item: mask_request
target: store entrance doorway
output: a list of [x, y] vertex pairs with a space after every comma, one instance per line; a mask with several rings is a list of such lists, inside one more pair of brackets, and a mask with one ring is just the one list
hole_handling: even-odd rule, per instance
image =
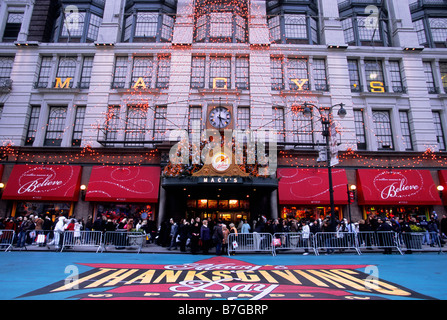
[[186, 218], [190, 219], [199, 217], [201, 220], [206, 219], [211, 219], [211, 221], [221, 221], [226, 224], [234, 223], [237, 226], [242, 219], [248, 220], [250, 217], [250, 201], [246, 199], [187, 199], [187, 214]]

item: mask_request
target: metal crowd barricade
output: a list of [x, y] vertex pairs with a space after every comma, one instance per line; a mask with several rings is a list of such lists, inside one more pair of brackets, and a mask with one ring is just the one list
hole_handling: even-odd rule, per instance
[[261, 252], [268, 252], [275, 256], [275, 252], [273, 244], [273, 238], [272, 234], [268, 233], [259, 233], [256, 232], [252, 233], [247, 233], [229, 234], [228, 241], [228, 254], [246, 252], [246, 253]]
[[399, 240], [401, 247], [407, 251], [419, 251], [426, 250], [431, 247], [438, 248], [440, 254], [442, 250], [441, 240], [439, 234], [435, 232], [427, 233], [429, 232], [404, 232], [399, 234]]
[[301, 252], [306, 253], [310, 251], [314, 252], [315, 256], [317, 254], [314, 243], [314, 235], [310, 233], [308, 237], [303, 237], [303, 234], [298, 232], [287, 232], [285, 233], [275, 233], [273, 236], [274, 239], [279, 239], [274, 247], [275, 253], [281, 250], [288, 251], [297, 251]]
[[357, 237], [359, 250], [366, 249], [366, 250], [383, 249], [396, 249], [401, 255], [402, 253], [399, 243], [398, 234], [393, 231], [362, 231], [357, 234]]
[[63, 244], [61, 250], [62, 251], [65, 249], [77, 249], [81, 247], [84, 248], [97, 248], [96, 252], [100, 251], [102, 244], [102, 231], [65, 231], [63, 235]]
[[348, 250], [352, 249], [356, 251], [361, 256], [361, 252], [358, 247], [357, 237], [357, 233], [345, 232], [321, 232], [315, 234], [315, 251], [318, 255], [320, 250], [324, 249], [329, 253], [337, 249], [340, 250]]
[[146, 238], [146, 234], [139, 232], [127, 232], [127, 230], [123, 230], [121, 231], [109, 231], [105, 232], [104, 237], [103, 244], [102, 242], [101, 252], [106, 251], [111, 248], [115, 248], [115, 250], [130, 249], [136, 249], [139, 254]]
[[10, 250], [11, 250], [13, 243], [15, 235], [15, 234], [14, 230], [7, 230], [3, 229], [1, 230], [0, 231], [0, 248], [6, 252]]
[[26, 232], [26, 239], [24, 243], [24, 246], [19, 249], [24, 250], [22, 249], [28, 250], [28, 248], [32, 249], [38, 247], [45, 247], [49, 250], [54, 250], [58, 251], [62, 248], [63, 244], [64, 236], [64, 232], [59, 232], [52, 230], [31, 230]]

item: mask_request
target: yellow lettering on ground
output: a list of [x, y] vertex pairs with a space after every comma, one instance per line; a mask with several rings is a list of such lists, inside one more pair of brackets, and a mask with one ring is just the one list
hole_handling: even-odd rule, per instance
[[53, 290], [51, 290], [51, 292], [55, 292], [69, 290], [73, 288], [86, 281], [90, 280], [103, 274], [117, 269], [101, 268], [100, 269], [100, 270], [87, 276], [80, 279], [74, 281], [68, 284], [66, 284], [60, 287]]

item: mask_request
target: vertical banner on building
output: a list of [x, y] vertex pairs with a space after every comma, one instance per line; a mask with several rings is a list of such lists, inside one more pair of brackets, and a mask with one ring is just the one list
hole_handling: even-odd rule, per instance
[[337, 133], [335, 123], [333, 119], [332, 113], [329, 113], [329, 123], [330, 123], [329, 127], [329, 131], [330, 135], [329, 134], [330, 139], [329, 144], [330, 153], [329, 157], [330, 165], [331, 167], [336, 165], [339, 163], [338, 154], [338, 146]]

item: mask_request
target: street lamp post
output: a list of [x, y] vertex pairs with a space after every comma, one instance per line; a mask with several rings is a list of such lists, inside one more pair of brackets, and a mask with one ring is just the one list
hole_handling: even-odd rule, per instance
[[[337, 113], [340, 118], [344, 118], [347, 113], [343, 103], [337, 104], [327, 108], [321, 107], [317, 107], [316, 105], [305, 102], [303, 105], [303, 114], [306, 116], [312, 116], [312, 107], [319, 111], [320, 116], [320, 120], [322, 124], [322, 134], [326, 139], [326, 160], [328, 172], [329, 184], [329, 190], [331, 213], [331, 222], [332, 228], [335, 224], [335, 213], [334, 194], [332, 176], [331, 154], [330, 150], [331, 136], [331, 126], [333, 125], [332, 112], [333, 108], [339, 106], [340, 108]], [[322, 111], [327, 111], [327, 114], [326, 114]]]
[[438, 185], [437, 188], [438, 191], [440, 196], [442, 202], [443, 196], [444, 186], [440, 185]]

